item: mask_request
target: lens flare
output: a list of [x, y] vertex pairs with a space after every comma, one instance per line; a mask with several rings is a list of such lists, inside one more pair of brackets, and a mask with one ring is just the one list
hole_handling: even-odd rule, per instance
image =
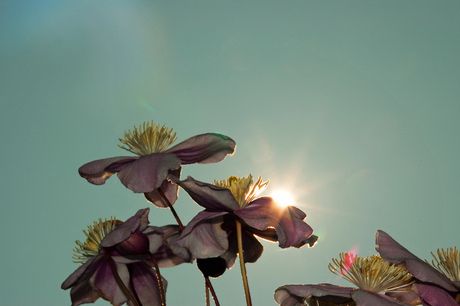
[[284, 190], [276, 190], [270, 195], [274, 200], [277, 204], [284, 207], [289, 206], [294, 204], [294, 200], [292, 196], [288, 191]]

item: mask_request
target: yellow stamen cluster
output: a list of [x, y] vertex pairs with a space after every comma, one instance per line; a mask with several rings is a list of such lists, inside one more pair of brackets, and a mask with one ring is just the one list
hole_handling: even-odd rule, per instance
[[73, 262], [82, 264], [90, 258], [98, 255], [101, 242], [105, 236], [113, 230], [120, 221], [117, 222], [116, 218], [110, 218], [112, 219], [103, 221], [100, 218], [98, 223], [96, 220], [92, 226], [88, 226], [87, 231], [83, 230], [83, 232], [87, 238], [83, 244], [80, 240], [76, 240], [77, 247], [74, 248]]
[[253, 178], [251, 174], [249, 174], [248, 177], [239, 178], [235, 176], [231, 176], [226, 180], [217, 181], [217, 180], [214, 181], [214, 185], [229, 189], [239, 204], [242, 210], [244, 208], [258, 196], [268, 185], [269, 181], [263, 182], [260, 175], [258, 179], [254, 184], [253, 182]]
[[334, 265], [330, 263], [328, 267], [331, 272], [339, 276], [341, 276], [358, 287], [362, 289], [378, 293], [384, 293], [388, 291], [405, 290], [413, 283], [411, 274], [404, 267], [396, 266], [385, 261], [380, 256], [374, 255], [369, 257], [363, 258], [351, 253], [340, 253], [340, 260], [332, 258]]
[[309, 306], [356, 306], [356, 303], [354, 302], [345, 303], [341, 304], [337, 304], [334, 302], [330, 301], [326, 301], [318, 300], [310, 296], [311, 297], [307, 297], [304, 301], [304, 305]]
[[[437, 249], [438, 258], [432, 253], [431, 253], [435, 261], [432, 261], [432, 266], [449, 278], [450, 280], [455, 281], [460, 281], [460, 254], [456, 246], [455, 248], [451, 248], [446, 250], [442, 249], [441, 250]], [[428, 261], [425, 262], [429, 263]]]
[[168, 129], [164, 124], [160, 129], [160, 124], [156, 125], [151, 121], [139, 126], [139, 130], [135, 126], [133, 131], [125, 132], [124, 139], [119, 138], [120, 142], [128, 147], [125, 147], [119, 144], [119, 147], [140, 156], [150, 155], [148, 154], [163, 152], [176, 140], [176, 133], [172, 133], [173, 129]]

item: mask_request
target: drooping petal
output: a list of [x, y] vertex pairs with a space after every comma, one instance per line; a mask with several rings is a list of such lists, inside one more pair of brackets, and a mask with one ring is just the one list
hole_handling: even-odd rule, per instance
[[93, 161], [89, 163], [85, 164], [78, 169], [79, 174], [89, 182], [96, 185], [100, 185], [104, 184], [107, 179], [112, 175], [117, 172], [121, 170], [127, 165], [133, 162], [140, 157], [126, 156], [118, 156], [120, 157], [115, 157], [97, 160]]
[[[247, 263], [255, 263], [262, 254], [264, 248], [260, 242], [250, 233], [244, 230], [244, 227], [242, 231], [243, 254], [244, 262]], [[236, 260], [237, 255], [239, 250], [238, 249], [237, 233], [235, 229], [235, 231], [231, 231], [228, 235], [229, 246], [226, 252], [219, 256], [226, 260], [228, 269], [232, 268]]]
[[252, 202], [245, 208], [234, 212], [250, 226], [260, 230], [264, 230], [270, 227], [275, 228], [279, 241], [280, 248], [295, 247], [299, 248], [311, 241], [308, 239], [312, 236], [313, 230], [308, 224], [302, 220], [307, 216], [301, 210], [293, 206], [281, 207], [270, 197], [261, 197]]
[[130, 237], [132, 233], [141, 229], [145, 229], [149, 223], [148, 218], [149, 208], [145, 208], [147, 209], [142, 209], [137, 212], [136, 215], [130, 218], [125, 222], [117, 227], [112, 231], [102, 240], [101, 245], [103, 247], [109, 247], [113, 246], [122, 242]]
[[459, 291], [452, 282], [452, 281], [431, 266], [414, 255], [396, 241], [389, 235], [383, 231], [378, 230], [376, 234], [376, 250], [384, 260], [397, 265], [400, 264], [404, 265], [412, 274], [414, 278], [418, 279], [424, 282], [432, 283], [440, 286], [449, 291]]
[[[172, 183], [169, 179], [165, 179], [159, 188], [153, 190], [154, 191], [143, 193], [146, 199], [157, 207], [164, 208], [168, 207], [168, 205], [161, 194], [160, 195], [159, 189], [161, 190], [168, 200], [172, 206], [177, 200], [178, 196], [178, 184]], [[171, 175], [175, 177], [179, 180], [180, 178], [181, 168], [170, 171], [168, 176]]]
[[[192, 255], [188, 249], [178, 245], [177, 241], [181, 233], [179, 226], [175, 225], [167, 225], [160, 228], [164, 233], [162, 237], [163, 241], [161, 247], [154, 252], [152, 252], [160, 268], [165, 267], [172, 267], [185, 262], [192, 262]], [[148, 264], [151, 264], [150, 261], [147, 261]]]
[[227, 233], [220, 227], [223, 222], [222, 214], [223, 216], [227, 212], [209, 212], [205, 210], [197, 214], [186, 227], [177, 241], [177, 245], [187, 248], [191, 253], [193, 258], [202, 258], [217, 257], [226, 251], [228, 247]]
[[154, 153], [149, 155], [143, 156], [137, 160], [125, 166], [122, 170], [118, 172], [118, 177], [124, 186], [136, 193], [145, 193], [150, 192], [161, 186], [168, 175], [170, 170], [177, 170], [180, 166], [180, 161], [174, 154]]
[[410, 304], [403, 303], [389, 297], [381, 294], [368, 291], [359, 289], [351, 290], [351, 295], [357, 306], [373, 306], [377, 305], [382, 306], [410, 306]]
[[413, 287], [420, 297], [422, 301], [424, 306], [458, 306], [458, 304], [455, 300], [449, 293], [442, 289], [437, 287], [424, 284], [414, 284]]
[[[132, 285], [140, 301], [142, 306], [161, 306], [162, 302], [159, 287], [156, 271], [144, 263], [136, 263], [131, 265], [131, 273]], [[166, 291], [167, 282], [163, 278], [163, 285]]]
[[[108, 259], [100, 263], [97, 270], [94, 274], [89, 281], [91, 285], [96, 291], [100, 292], [101, 297], [111, 302], [113, 305], [118, 306], [128, 301], [128, 298], [127, 298], [117, 282], [111, 269]], [[114, 262], [118, 275], [127, 288], [129, 285], [129, 273], [126, 265]]]
[[186, 180], [180, 181], [170, 175], [167, 177], [184, 189], [197, 204], [205, 208], [210, 211], [223, 211], [230, 212], [241, 208], [237, 202], [229, 189], [198, 181], [194, 179], [189, 175]]
[[282, 306], [303, 306], [304, 299], [311, 296], [319, 300], [331, 302], [338, 304], [343, 304], [352, 302], [351, 295], [351, 291], [355, 288], [337, 286], [329, 284], [306, 285], [297, 285], [285, 285], [276, 289], [275, 294], [275, 301]]
[[96, 267], [101, 258], [102, 257], [96, 256], [93, 257], [89, 258], [85, 263], [78, 268], [62, 283], [61, 288], [61, 289], [65, 290], [68, 289], [74, 285], [79, 279], [83, 277], [82, 275], [84, 274], [88, 275], [94, 273]]
[[181, 165], [197, 163], [205, 164], [218, 162], [222, 160], [229, 154], [233, 154], [235, 150], [236, 144], [232, 139], [224, 135], [216, 133], [206, 133], [208, 134], [203, 134], [192, 137], [172, 147], [163, 153], [174, 153], [181, 161]]

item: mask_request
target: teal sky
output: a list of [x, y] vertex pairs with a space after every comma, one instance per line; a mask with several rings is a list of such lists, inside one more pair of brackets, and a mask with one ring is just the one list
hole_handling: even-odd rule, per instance
[[[419, 257], [429, 259], [436, 249], [459, 246], [460, 150], [460, 1], [451, 1], [129, 1], [6, 1], [0, 3], [0, 117], [1, 132], [0, 293], [4, 305], [70, 305], [69, 291], [60, 290], [61, 283], [79, 266], [71, 262], [75, 240], [84, 240], [82, 231], [96, 219], [114, 216], [123, 221], [139, 209], [151, 206], [150, 223], [158, 226], [175, 223], [168, 210], [154, 208], [141, 195], [130, 192], [114, 176], [103, 186], [90, 185], [76, 173], [81, 164], [97, 159], [127, 154], [116, 146], [126, 130], [149, 120], [174, 128], [179, 141], [206, 132], [222, 132], [237, 141], [237, 152], [218, 164], [185, 166], [182, 173], [207, 182], [235, 176], [259, 175], [271, 181], [265, 195], [281, 187], [290, 191], [320, 239], [314, 249], [281, 249], [275, 244], [264, 242], [265, 250], [258, 262], [247, 266], [253, 305], [276, 305], [272, 296], [277, 287], [287, 283], [331, 283], [349, 286], [327, 270], [332, 257], [355, 248], [362, 257], [374, 254], [375, 230], [384, 230]], [[194, 264], [161, 270], [168, 282], [168, 305], [204, 305], [203, 281]], [[213, 282], [222, 306], [245, 304], [238, 265]], [[175, 207], [184, 222], [188, 222], [200, 209], [182, 191]], [[94, 305], [109, 305], [101, 300]]]

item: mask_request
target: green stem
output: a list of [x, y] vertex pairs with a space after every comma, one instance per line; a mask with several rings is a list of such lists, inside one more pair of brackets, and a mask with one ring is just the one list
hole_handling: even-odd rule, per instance
[[127, 298], [130, 299], [133, 304], [133, 306], [139, 306], [139, 304], [137, 300], [131, 293], [127, 287], [125, 285], [121, 279], [118, 273], [114, 262], [112, 258], [109, 257], [111, 256], [107, 256], [108, 261], [112, 272], [119, 286], [124, 293]]
[[249, 289], [246, 270], [245, 265], [243, 252], [242, 235], [242, 228], [241, 223], [237, 218], [236, 223], [237, 234], [238, 248], [238, 254], [240, 262], [240, 265], [243, 283], [246, 298], [246, 302], [247, 306], [252, 306], [252, 303]]
[[153, 262], [155, 270], [156, 270], [158, 283], [159, 287], [160, 295], [162, 301], [162, 305], [165, 306], [166, 306], [166, 298], [165, 291], [163, 283], [158, 264], [153, 254], [150, 254], [151, 259]]

